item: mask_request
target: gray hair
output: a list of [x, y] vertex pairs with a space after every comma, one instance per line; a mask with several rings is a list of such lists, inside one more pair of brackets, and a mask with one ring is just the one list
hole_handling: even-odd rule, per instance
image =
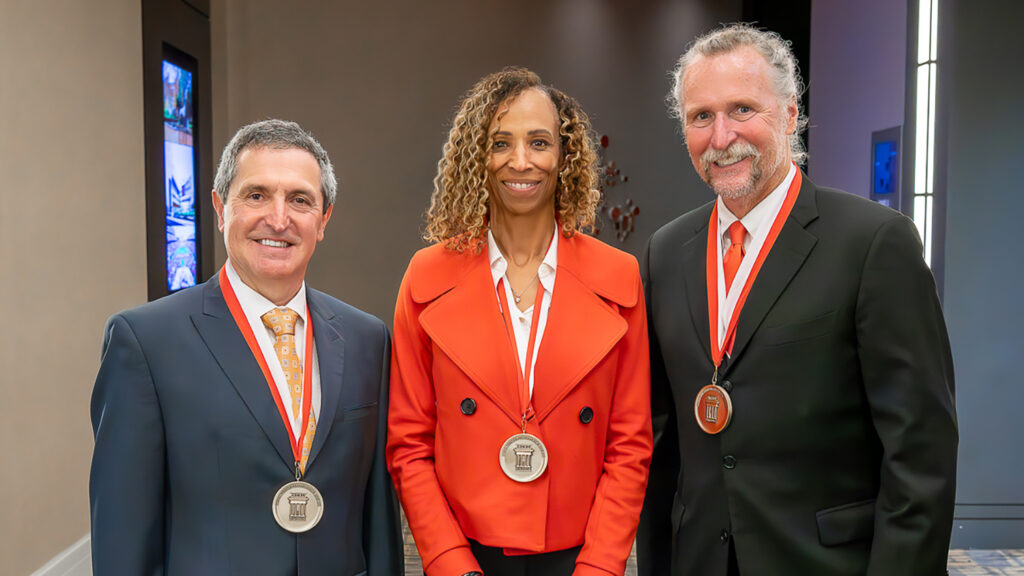
[[280, 150], [299, 149], [309, 152], [318, 163], [321, 175], [321, 190], [324, 200], [324, 211], [336, 201], [337, 183], [331, 162], [325, 150], [315, 138], [295, 122], [273, 119], [269, 119], [245, 125], [237, 131], [223, 151], [214, 180], [214, 189], [222, 201], [226, 204], [229, 190], [236, 176], [238, 156], [245, 150], [267, 148]]
[[672, 72], [673, 85], [667, 100], [671, 116], [683, 122], [682, 109], [684, 103], [683, 88], [683, 79], [688, 68], [700, 57], [709, 57], [728, 53], [747, 45], [762, 55], [770, 66], [775, 92], [782, 108], [794, 101], [799, 109], [796, 130], [788, 138], [792, 160], [801, 165], [806, 162], [807, 154], [800, 136], [807, 126], [808, 121], [799, 99], [805, 88], [789, 41], [785, 40], [777, 33], [759, 29], [747, 23], [734, 23], [705, 34], [697, 38], [680, 58]]

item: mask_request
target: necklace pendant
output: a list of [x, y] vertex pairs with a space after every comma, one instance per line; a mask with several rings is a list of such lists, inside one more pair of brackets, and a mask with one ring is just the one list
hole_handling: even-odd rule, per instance
[[514, 296], [514, 299], [517, 304], [520, 303], [521, 299], [521, 297], [519, 296]]

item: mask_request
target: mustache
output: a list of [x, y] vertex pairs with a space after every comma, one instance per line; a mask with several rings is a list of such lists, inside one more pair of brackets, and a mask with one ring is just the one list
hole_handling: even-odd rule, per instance
[[715, 149], [710, 147], [701, 155], [700, 160], [702, 170], [707, 173], [712, 163], [721, 162], [732, 163], [740, 161], [750, 156], [755, 163], [759, 162], [761, 155], [760, 151], [750, 143], [738, 141], [733, 143], [723, 150]]

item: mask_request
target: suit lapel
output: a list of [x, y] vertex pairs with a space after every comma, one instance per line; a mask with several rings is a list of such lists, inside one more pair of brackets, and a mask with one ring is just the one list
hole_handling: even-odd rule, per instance
[[479, 254], [466, 254], [472, 261], [467, 272], [454, 287], [432, 301], [420, 315], [420, 322], [429, 336], [454, 363], [518, 426], [521, 419], [518, 391], [514, 385], [518, 368], [495, 294], [486, 251]]
[[817, 187], [803, 174], [799, 195], [787, 220], [764, 262], [747, 297], [737, 324], [736, 338], [731, 359], [726, 368], [726, 374], [736, 362], [771, 308], [802, 266], [817, 241], [816, 237], [805, 230], [806, 225], [817, 218], [815, 195]]
[[709, 310], [707, 296], [706, 273], [706, 256], [708, 228], [709, 209], [699, 225], [695, 229], [695, 234], [683, 245], [681, 253], [681, 264], [683, 272], [689, 315], [700, 344], [710, 363], [711, 361]]
[[340, 400], [342, 387], [346, 384], [343, 379], [345, 343], [342, 333], [341, 319], [323, 302], [320, 294], [307, 287], [307, 299], [310, 315], [313, 319], [314, 340], [319, 367], [321, 392], [321, 405], [316, 430], [307, 463], [307, 471], [324, 444], [330, 432]]
[[534, 373], [533, 405], [538, 421], [542, 421], [554, 408], [607, 354], [627, 331], [626, 321], [603, 300], [573, 274], [570, 262], [572, 240], [562, 240], [559, 245], [559, 264], [545, 331], [538, 352]]
[[204, 342], [247, 407], [289, 469], [293, 466], [294, 459], [291, 448], [290, 437], [271, 394], [266, 379], [234, 320], [220, 289], [218, 278], [214, 276], [204, 287], [203, 314], [192, 314], [192, 321]]

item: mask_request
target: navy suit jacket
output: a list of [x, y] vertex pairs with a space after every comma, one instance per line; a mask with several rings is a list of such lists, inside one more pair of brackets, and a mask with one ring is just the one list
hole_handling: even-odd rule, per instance
[[640, 576], [725, 576], [729, 546], [734, 546], [741, 574], [832, 576], [919, 576], [944, 574], [953, 515], [958, 435], [954, 406], [952, 358], [933, 278], [924, 262], [914, 224], [903, 215], [854, 195], [815, 186], [804, 174], [797, 201], [762, 266], [739, 317], [732, 356], [719, 370], [720, 384], [731, 392], [734, 414], [729, 427], [714, 437], [699, 430], [694, 418], [694, 402], [699, 389], [710, 383], [712, 374], [706, 281], [706, 247], [712, 202], [674, 220], [653, 235], [643, 262], [651, 341], [652, 389], [655, 449], [638, 542]]
[[271, 501], [280, 487], [295, 478], [289, 437], [262, 372], [229, 311], [216, 277], [204, 284], [112, 316], [105, 329], [102, 361], [93, 392], [91, 415], [96, 442], [90, 480], [93, 567], [95, 575], [348, 575], [394, 576], [404, 571], [396, 497], [384, 463], [390, 345], [387, 329], [380, 320], [320, 292], [306, 288], [321, 376], [322, 403], [304, 479], [320, 489], [325, 505], [321, 522], [307, 533], [291, 534], [277, 525], [271, 513]]

